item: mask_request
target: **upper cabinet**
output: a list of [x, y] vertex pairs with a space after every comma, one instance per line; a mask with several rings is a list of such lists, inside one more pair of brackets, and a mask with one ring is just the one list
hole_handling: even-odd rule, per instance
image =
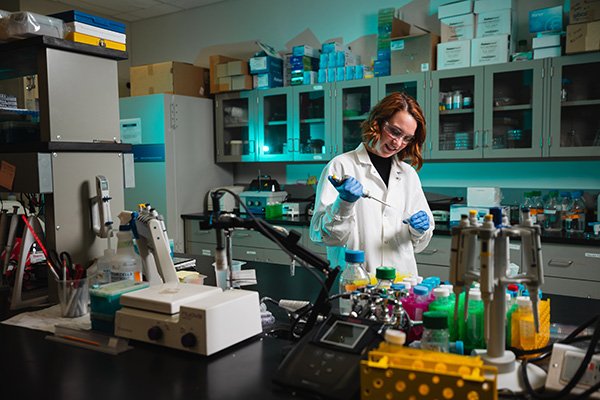
[[537, 157], [542, 156], [542, 122], [544, 75], [544, 60], [528, 61], [433, 72], [430, 107], [431, 121], [432, 158], [447, 159]]
[[258, 161], [256, 134], [256, 122], [257, 96], [256, 91], [243, 91], [218, 95], [215, 100], [215, 128], [217, 133], [215, 142], [216, 144], [216, 158], [218, 162]]
[[417, 100], [423, 109], [427, 124], [427, 136], [422, 155], [428, 159], [492, 159], [591, 156], [600, 156], [600, 82], [595, 78], [600, 68], [600, 53], [400, 75], [369, 79], [222, 94], [216, 96], [217, 161], [327, 161], [336, 155], [356, 148], [361, 142], [361, 126], [377, 102], [392, 92], [406, 92]]
[[600, 53], [595, 53], [567, 57], [551, 58], [549, 92], [549, 126], [546, 133], [547, 145], [544, 150], [544, 156], [600, 156], [600, 81], [598, 77], [600, 70]]
[[0, 104], [0, 144], [18, 144], [70, 142], [86, 143], [115, 142], [120, 138], [118, 100], [117, 65], [116, 60], [126, 59], [127, 53], [95, 46], [83, 45], [60, 39], [44, 36], [39, 36], [0, 45], [0, 93], [5, 94], [8, 102]]

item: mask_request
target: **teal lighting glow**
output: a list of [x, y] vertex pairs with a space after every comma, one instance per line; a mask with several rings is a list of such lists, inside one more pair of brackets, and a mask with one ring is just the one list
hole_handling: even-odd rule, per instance
[[269, 146], [265, 145], [264, 144], [262, 149], [264, 154], [265, 153], [269, 153], [270, 149]]

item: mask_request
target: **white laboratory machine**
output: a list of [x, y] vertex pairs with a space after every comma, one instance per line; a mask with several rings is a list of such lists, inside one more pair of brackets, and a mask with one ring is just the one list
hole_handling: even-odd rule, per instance
[[260, 313], [259, 297], [257, 292], [237, 289], [224, 290], [209, 286], [178, 283], [175, 268], [169, 254], [169, 246], [163, 220], [156, 211], [143, 206], [138, 214], [133, 213], [134, 224], [138, 234], [137, 240], [146, 275], [150, 277], [151, 287], [122, 295], [120, 301], [122, 307], [116, 314], [114, 335], [208, 356], [254, 336], [262, 332]]

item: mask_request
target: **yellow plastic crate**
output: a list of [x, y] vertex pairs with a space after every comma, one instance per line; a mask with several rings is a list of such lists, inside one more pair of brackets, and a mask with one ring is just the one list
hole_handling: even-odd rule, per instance
[[384, 342], [375, 350], [369, 352], [368, 359], [361, 361], [361, 400], [383, 399], [387, 400], [400, 399], [443, 399], [497, 400], [497, 368], [485, 365], [479, 356], [464, 356], [403, 347], [401, 348], [393, 347]]
[[126, 44], [116, 42], [77, 32], [70, 32], [66, 37], [67, 40], [70, 40], [75, 42], [98, 46], [121, 51], [126, 51]]

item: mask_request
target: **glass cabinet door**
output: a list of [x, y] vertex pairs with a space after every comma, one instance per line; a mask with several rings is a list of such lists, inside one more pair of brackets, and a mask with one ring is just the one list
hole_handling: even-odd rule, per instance
[[215, 101], [217, 157], [217, 162], [257, 161], [257, 146], [255, 138], [255, 118], [256, 98], [254, 92], [243, 92], [229, 93], [217, 95]]
[[560, 57], [552, 59], [550, 93], [550, 106], [551, 112], [550, 129], [546, 151], [548, 156], [600, 156], [600, 81], [597, 76], [600, 69], [600, 53], [580, 55]]
[[524, 62], [517, 62], [487, 66], [485, 68], [484, 101], [484, 128], [482, 132], [482, 144], [484, 157], [488, 156], [501, 157], [540, 157], [542, 153], [541, 143], [542, 133], [542, 107], [544, 64], [544, 59]]
[[431, 142], [430, 123], [430, 113], [427, 106], [428, 102], [426, 98], [427, 94], [426, 87], [426, 82], [429, 81], [429, 73], [416, 73], [412, 74], [406, 74], [379, 78], [379, 96], [379, 100], [392, 93], [397, 92], [402, 92], [406, 93], [415, 99], [421, 107], [425, 115], [426, 123], [428, 128], [426, 141], [422, 150], [424, 158], [429, 158], [432, 146]]
[[258, 157], [259, 161], [288, 161], [293, 159], [292, 152], [293, 146], [291, 120], [292, 112], [291, 87], [266, 90], [259, 90], [258, 93]]
[[459, 69], [436, 71], [432, 72], [431, 108], [430, 106], [431, 121], [429, 133], [432, 143], [431, 157], [445, 159], [468, 158], [478, 158], [482, 157], [481, 139], [483, 124], [482, 100], [483, 96], [483, 67], [472, 67]]
[[339, 154], [353, 150], [362, 142], [362, 134], [361, 125], [367, 118], [372, 107], [376, 104], [377, 98], [377, 81], [373, 79], [350, 81], [336, 83], [334, 99], [335, 103], [335, 128], [334, 153]]
[[300, 86], [293, 87], [294, 99], [294, 126], [293, 135], [294, 161], [328, 160], [333, 156], [333, 146], [331, 140], [331, 125], [332, 117], [331, 94], [331, 84], [318, 84], [320, 85]]

